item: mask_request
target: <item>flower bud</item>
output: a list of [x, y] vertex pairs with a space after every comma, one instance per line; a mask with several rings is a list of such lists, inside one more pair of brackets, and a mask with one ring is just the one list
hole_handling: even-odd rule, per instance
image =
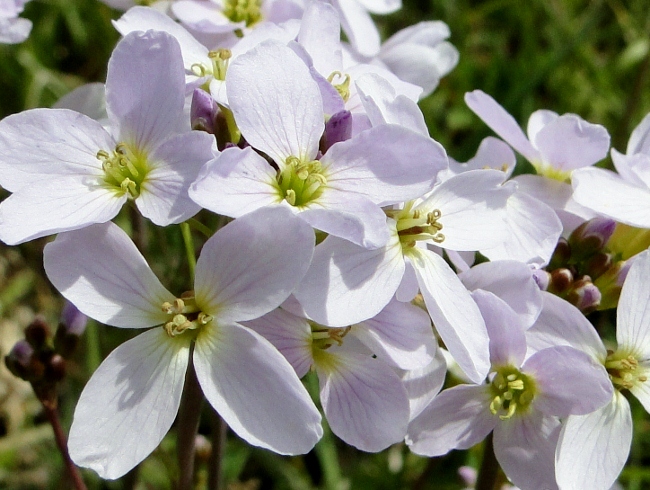
[[323, 138], [321, 142], [321, 150], [324, 154], [330, 147], [336, 143], [350, 139], [352, 130], [352, 115], [347, 109], [334, 114], [326, 123]]
[[48, 382], [52, 383], [56, 383], [64, 379], [66, 372], [66, 364], [64, 359], [61, 355], [57, 354], [53, 354], [49, 359], [46, 368], [45, 377]]
[[573, 273], [569, 269], [565, 268], [555, 269], [551, 274], [550, 281], [548, 288], [549, 291], [557, 294], [561, 294], [565, 292], [570, 288], [573, 283], [574, 279]]
[[615, 262], [608, 270], [595, 280], [594, 283], [600, 291], [602, 296], [598, 309], [603, 310], [613, 308], [617, 306], [623, 284], [633, 260]]
[[210, 94], [203, 90], [198, 88], [193, 91], [190, 111], [191, 127], [195, 130], [199, 130], [207, 132], [211, 134], [215, 134], [215, 121], [218, 109], [218, 106]]
[[566, 296], [566, 300], [574, 305], [582, 312], [586, 314], [596, 310], [600, 304], [601, 300], [601, 293], [597, 287], [592, 282], [590, 276], [585, 276], [579, 280], [574, 282], [573, 286]]
[[557, 268], [565, 267], [571, 257], [571, 248], [566, 239], [562, 237], [560, 237], [557, 244], [549, 263], [547, 269], [550, 270], [559, 269]]
[[44, 347], [50, 335], [50, 330], [48, 325], [42, 317], [36, 317], [32, 322], [25, 330], [25, 337], [27, 341], [35, 350], [39, 350]]
[[613, 263], [613, 259], [612, 254], [608, 254], [600, 252], [590, 257], [584, 265], [584, 272], [590, 276], [594, 280], [601, 276], [604, 273], [611, 267]]
[[56, 352], [65, 358], [70, 358], [76, 349], [80, 337], [85, 330], [87, 322], [87, 317], [76, 308], [72, 303], [66, 302], [61, 317], [61, 322], [55, 334], [54, 341], [54, 347]]
[[613, 220], [608, 218], [594, 218], [582, 224], [571, 233], [568, 242], [571, 248], [573, 260], [581, 260], [601, 251], [607, 243], [614, 232], [617, 223]]
[[27, 380], [31, 378], [31, 368], [34, 358], [34, 348], [25, 340], [19, 340], [13, 347], [7, 356], [5, 356], [5, 363], [10, 372], [15, 376], [24, 380]]

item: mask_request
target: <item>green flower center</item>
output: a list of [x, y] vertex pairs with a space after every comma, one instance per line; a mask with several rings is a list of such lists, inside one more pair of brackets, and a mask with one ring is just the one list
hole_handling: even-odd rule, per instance
[[176, 298], [173, 303], [165, 302], [161, 305], [162, 311], [169, 315], [170, 319], [163, 327], [168, 336], [173, 338], [187, 331], [196, 331], [213, 320], [212, 316], [204, 313], [200, 309], [196, 304], [193, 290], [182, 294], [180, 298]]
[[413, 209], [414, 205], [412, 201], [407, 203], [403, 209], [386, 211], [387, 215], [395, 220], [397, 224], [397, 230], [401, 245], [405, 252], [409, 249], [415, 246], [417, 241], [422, 241], [431, 240], [436, 243], [442, 243], [446, 237], [439, 231], [444, 227], [439, 221], [442, 215], [441, 210], [435, 209], [429, 212], [419, 209]]
[[639, 365], [638, 360], [634, 355], [624, 352], [613, 352], [609, 351], [605, 363], [605, 367], [609, 375], [612, 382], [616, 388], [620, 390], [633, 388], [636, 384], [647, 382], [647, 372], [645, 368]]
[[285, 167], [278, 173], [277, 180], [277, 187], [281, 198], [286, 200], [291, 206], [303, 206], [316, 199], [321, 195], [327, 182], [321, 164], [318, 160], [303, 161], [296, 157], [292, 156], [287, 158]]
[[342, 346], [344, 337], [351, 331], [351, 326], [346, 327], [332, 328], [326, 327], [310, 321], [311, 335], [312, 356], [316, 364], [325, 369], [335, 369], [338, 363], [338, 357], [327, 351], [331, 346], [335, 345]]
[[570, 179], [571, 171], [562, 170], [546, 164], [538, 163], [533, 163], [538, 175], [542, 175], [543, 176], [557, 181], [566, 183], [570, 183]]
[[491, 412], [502, 420], [510, 419], [517, 413], [525, 413], [536, 395], [536, 387], [534, 381], [529, 377], [522, 373], [518, 369], [511, 366], [506, 366], [498, 369], [490, 385], [490, 390], [493, 397], [489, 407]]
[[104, 150], [98, 151], [96, 156], [101, 162], [104, 173], [104, 183], [107, 187], [116, 191], [119, 195], [128, 194], [128, 197], [134, 199], [138, 197], [141, 190], [141, 186], [145, 179], [149, 170], [147, 162], [146, 156], [129, 145], [125, 143], [119, 143], [111, 153]]
[[[225, 81], [226, 74], [232, 54], [229, 49], [218, 49], [207, 52], [211, 62], [210, 67], [202, 63], [196, 63], [190, 66], [190, 70], [195, 76], [200, 77], [211, 75], [218, 80]], [[208, 80], [202, 88], [207, 92], [210, 92]]]
[[262, 17], [261, 10], [261, 0], [226, 0], [224, 5], [223, 14], [234, 23], [245, 22], [246, 27], [249, 27], [260, 21]]

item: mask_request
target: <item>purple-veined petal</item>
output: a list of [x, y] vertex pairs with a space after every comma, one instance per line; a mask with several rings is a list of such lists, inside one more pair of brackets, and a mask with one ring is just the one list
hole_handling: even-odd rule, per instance
[[136, 200], [136, 204], [142, 215], [152, 220], [156, 225], [163, 226], [179, 223], [188, 219], [197, 213], [201, 209], [188, 195], [189, 186], [196, 178], [201, 168], [212, 156], [211, 148], [213, 140], [213, 136], [201, 131], [194, 131], [173, 136], [164, 142], [153, 151], [149, 157], [156, 166], [150, 170], [141, 186], [140, 196]]
[[480, 442], [492, 431], [499, 420], [489, 409], [491, 398], [488, 387], [484, 385], [460, 385], [444, 390], [438, 394], [427, 408], [409, 424], [407, 443], [411, 451], [417, 454], [430, 457], [443, 455], [453, 449], [467, 449]]
[[399, 285], [405, 269], [405, 263], [397, 234], [394, 229], [389, 242], [384, 248], [369, 250], [342, 239], [330, 236], [316, 247], [311, 266], [304, 279], [294, 294], [310, 317], [323, 325], [336, 326], [346, 326], [363, 321], [378, 314], [392, 298]]
[[222, 228], [207, 241], [197, 262], [195, 284], [196, 301], [205, 313], [215, 316], [222, 322], [251, 320], [271, 311], [287, 298], [302, 279], [309, 266], [314, 248], [314, 237], [312, 229], [285, 207], [275, 206], [260, 209], [239, 218]]
[[497, 261], [481, 263], [459, 274], [459, 277], [465, 286], [471, 291], [478, 289], [490, 291], [506, 302], [519, 316], [526, 328], [532, 325], [538, 317], [542, 307], [542, 294], [533, 277], [531, 269], [523, 263], [514, 261]]
[[90, 184], [83, 182], [82, 177], [67, 176], [54, 179], [46, 179], [20, 189], [3, 201], [0, 205], [0, 240], [8, 244], [13, 245], [44, 236], [81, 228], [96, 223], [106, 222], [116, 216], [126, 200], [126, 196], [119, 196], [112, 190], [104, 188], [94, 182]]
[[312, 59], [314, 67], [322, 76], [327, 77], [334, 72], [342, 68], [342, 58], [340, 38], [340, 24], [338, 14], [331, 4], [324, 2], [314, 2], [308, 4], [303, 15], [297, 40], [305, 49]]
[[519, 125], [509, 113], [490, 96], [479, 90], [475, 90], [465, 94], [465, 101], [469, 108], [491, 128], [496, 133], [527, 159], [532, 162], [536, 162], [540, 160], [539, 152], [534, 148], [524, 133]]
[[328, 186], [338, 190], [360, 194], [381, 206], [393, 204], [418, 197], [430, 190], [434, 182], [436, 174], [447, 166], [447, 158], [443, 148], [432, 139], [398, 126], [383, 124], [363, 132], [349, 140], [333, 145], [321, 159]]
[[338, 354], [334, 352], [323, 352], [328, 359], [324, 362], [319, 362], [320, 356], [315, 358], [320, 387], [320, 399], [329, 424], [333, 432], [347, 443], [364, 451], [377, 452], [404, 439], [409, 418], [409, 405], [407, 393], [400, 379], [392, 369], [381, 361], [370, 356], [348, 352]]
[[75, 411], [68, 444], [71, 458], [77, 465], [94, 469], [102, 478], [115, 479], [127, 473], [154, 450], [172, 425], [178, 411], [189, 358], [190, 339], [171, 339], [161, 327], [143, 333], [115, 349], [97, 369], [82, 392]]
[[526, 340], [521, 319], [502, 299], [490, 292], [478, 289], [472, 293], [472, 297], [476, 303], [484, 319], [489, 336], [490, 358], [492, 366], [514, 365], [521, 366], [526, 353]]
[[198, 380], [206, 398], [228, 425], [241, 437], [251, 444], [269, 449], [281, 454], [302, 454], [308, 452], [322, 436], [321, 417], [304, 387], [287, 361], [272, 345], [268, 340], [251, 330], [236, 324], [215, 323], [204, 326], [197, 339], [193, 356]]
[[646, 251], [637, 256], [626, 277], [617, 308], [617, 331], [616, 335], [620, 350], [621, 346], [630, 351], [639, 359], [645, 360], [650, 359], [650, 289], [647, 282], [650, 277], [650, 253]]
[[295, 315], [281, 308], [276, 309], [259, 318], [241, 323], [244, 326], [250, 328], [264, 337], [285, 357], [295, 370], [298, 377], [302, 378], [309, 370], [313, 363], [312, 354], [312, 337], [310, 328], [306, 319]]
[[445, 238], [439, 245], [444, 248], [462, 251], [473, 251], [494, 246], [502, 242], [507, 238], [506, 213], [506, 202], [514, 190], [502, 184], [505, 177], [503, 172], [492, 170], [476, 170], [466, 172], [450, 178], [435, 187], [430, 196], [416, 207], [428, 211], [439, 210], [442, 216], [437, 220], [443, 227], [441, 231]]
[[185, 93], [184, 71], [180, 48], [177, 40], [169, 34], [157, 31], [128, 33], [116, 46], [109, 61], [106, 85], [106, 102], [109, 119], [117, 130], [115, 136], [118, 141], [133, 144], [138, 150], [146, 153], [154, 149], [158, 144], [171, 135], [185, 128], [189, 131], [189, 122], [183, 112]]
[[412, 420], [420, 414], [438, 394], [444, 383], [447, 370], [447, 365], [441, 349], [437, 349], [433, 361], [425, 367], [406, 371], [402, 374], [402, 381], [408, 393], [410, 405], [410, 420]]
[[480, 250], [482, 253], [492, 261], [505, 260], [515, 260], [541, 267], [549, 262], [563, 229], [562, 223], [552, 208], [531, 196], [521, 192], [515, 192], [508, 200], [506, 206], [506, 223], [510, 232], [507, 240], [493, 248]]
[[211, 160], [202, 168], [196, 181], [190, 188], [189, 193], [193, 200], [205, 208], [219, 214], [236, 218], [261, 207], [280, 203], [281, 199], [276, 184], [276, 170], [253, 149], [249, 147], [243, 150], [236, 148], [228, 148]]
[[579, 203], [603, 215], [632, 226], [644, 228], [650, 228], [650, 190], [640, 187], [627, 182], [611, 171], [597, 168], [585, 168], [572, 172], [572, 183], [574, 190], [574, 199]]
[[308, 162], [316, 157], [319, 141], [324, 129], [324, 118], [322, 101], [319, 88], [312, 78], [305, 63], [287, 46], [273, 41], [267, 41], [239, 57], [230, 64], [226, 83], [230, 105], [238, 126], [248, 142], [271, 157], [281, 168], [288, 156], [293, 156]]
[[568, 171], [591, 165], [606, 157], [609, 149], [610, 139], [608, 132], [603, 126], [589, 123], [581, 118], [573, 114], [565, 114], [546, 124], [536, 135], [533, 143], [539, 151], [543, 161], [557, 169]]
[[357, 52], [363, 56], [371, 57], [378, 53], [380, 48], [380, 37], [377, 29], [371, 17], [364, 7], [359, 3], [355, 1], [345, 0], [332, 0], [332, 3], [341, 15], [341, 26], [353, 47]]
[[163, 13], [148, 7], [135, 6], [129, 10], [116, 21], [113, 21], [115, 28], [124, 36], [133, 31], [146, 31], [152, 29], [169, 33], [176, 38], [180, 46], [184, 62], [185, 67], [188, 71], [192, 65], [209, 64], [208, 49], [197, 40], [183, 27], [168, 16]]
[[562, 429], [556, 452], [555, 474], [560, 488], [575, 490], [609, 490], [623, 468], [629, 454], [633, 434], [632, 417], [628, 401], [620, 392], [615, 391], [610, 403], [591, 413], [581, 416], [574, 415], [567, 418]]
[[555, 481], [554, 460], [554, 455], [561, 427], [559, 420], [553, 417], [547, 417], [536, 411], [520, 416], [516, 416], [498, 423], [495, 429], [493, 442], [495, 455], [504, 472], [516, 486], [526, 489], [554, 490], [558, 488]]
[[104, 84], [99, 82], [94, 82], [82, 85], [74, 89], [59, 99], [52, 107], [58, 109], [69, 109], [83, 114], [103, 124], [108, 124], [106, 111], [105, 90]]
[[532, 376], [539, 391], [534, 400], [536, 409], [546, 414], [561, 417], [565, 417], [572, 414], [583, 415], [592, 412], [601, 407], [611, 399], [613, 390], [612, 383], [603, 365], [584, 352], [569, 346], [556, 346], [547, 348], [537, 352], [527, 359], [521, 370]]
[[103, 175], [101, 163], [97, 156], [98, 150], [112, 150], [116, 144], [107, 131], [97, 122], [82, 114], [65, 109], [33, 109], [9, 116], [0, 121], [0, 185], [8, 191], [14, 192], [25, 186], [49, 179], [61, 177], [76, 177], [81, 182], [85, 179], [97, 179]]
[[550, 347], [562, 345], [568, 345], [584, 352], [603, 363], [607, 355], [607, 351], [594, 327], [577, 308], [566, 301], [550, 293], [542, 292], [543, 303], [541, 312], [536, 322], [526, 333], [529, 350], [538, 351]]
[[441, 257], [431, 251], [419, 250], [416, 256], [410, 258], [416, 272], [421, 291], [437, 332], [456, 361], [471, 380], [477, 383], [483, 382], [488, 373], [490, 365], [488, 336], [484, 321], [476, 304], [456, 275]]
[[377, 249], [385, 246], [390, 237], [390, 233], [386, 226], [386, 216], [380, 207], [369, 200], [364, 196], [352, 193], [348, 193], [334, 189], [326, 189], [316, 201], [309, 203], [299, 216], [316, 229], [349, 241], [357, 245], [370, 249]]
[[402, 369], [412, 369], [423, 368], [432, 362], [437, 349], [437, 345], [428, 315], [421, 308], [393, 299], [379, 314], [355, 326], [351, 333], [358, 337], [381, 361]]
[[164, 301], [174, 302], [174, 296], [163, 287], [129, 237], [115, 224], [108, 222], [61, 234], [44, 248], [44, 266], [48, 277], [57, 289], [84, 314], [101, 322], [114, 326], [130, 328], [142, 328], [161, 324], [168, 320], [168, 316], [161, 308]]
[[650, 413], [650, 384], [647, 379], [650, 372], [650, 361], [644, 360], [639, 363], [639, 371], [642, 371], [646, 379], [645, 381], [638, 380], [630, 389], [630, 391], [640, 402], [648, 413]]

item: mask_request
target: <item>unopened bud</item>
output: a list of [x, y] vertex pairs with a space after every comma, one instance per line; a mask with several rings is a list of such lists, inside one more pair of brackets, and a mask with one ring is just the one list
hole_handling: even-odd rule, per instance
[[608, 270], [595, 280], [594, 283], [600, 291], [602, 296], [598, 309], [603, 310], [617, 307], [623, 284], [633, 260], [615, 262]]
[[48, 324], [40, 317], [36, 317], [32, 322], [25, 330], [25, 337], [27, 341], [35, 350], [39, 350], [44, 347], [50, 335], [50, 330]]
[[584, 265], [584, 272], [590, 276], [594, 280], [601, 276], [604, 273], [611, 267], [613, 263], [613, 259], [611, 254], [601, 252], [597, 253], [587, 260], [587, 261]]
[[571, 247], [573, 260], [581, 260], [601, 251], [607, 243], [614, 232], [617, 223], [613, 220], [608, 218], [594, 218], [582, 224], [571, 233], [568, 242]]
[[350, 112], [346, 110], [343, 110], [333, 115], [326, 123], [320, 150], [324, 153], [333, 145], [338, 142], [345, 141], [351, 138], [352, 130], [352, 116]]
[[54, 337], [54, 347], [55, 351], [65, 358], [70, 358], [76, 349], [79, 342], [80, 337], [85, 330], [87, 322], [87, 317], [76, 308], [72, 303], [66, 302], [61, 317], [61, 321]]
[[560, 237], [557, 244], [549, 263], [547, 269], [550, 270], [554, 270], [566, 266], [568, 262], [571, 257], [571, 248], [566, 239], [562, 237]]
[[57, 354], [53, 354], [49, 359], [46, 368], [45, 376], [46, 380], [52, 383], [58, 382], [65, 378], [66, 370], [66, 363], [64, 359], [61, 355]]
[[551, 279], [548, 288], [549, 291], [557, 294], [561, 294], [565, 292], [570, 288], [573, 283], [574, 277], [572, 273], [569, 269], [565, 268], [555, 269], [551, 274]]
[[218, 106], [210, 94], [203, 90], [198, 88], [193, 91], [190, 111], [191, 129], [204, 131], [214, 135], [215, 132], [215, 121], [218, 109]]
[[586, 314], [596, 310], [600, 304], [602, 296], [600, 291], [592, 282], [590, 276], [584, 276], [581, 280], [575, 281], [573, 286], [566, 296], [566, 300], [574, 305], [582, 312]]
[[25, 340], [19, 340], [13, 347], [9, 353], [5, 358], [5, 363], [10, 372], [15, 376], [20, 378], [26, 380], [31, 378], [30, 369], [34, 356], [34, 348]]

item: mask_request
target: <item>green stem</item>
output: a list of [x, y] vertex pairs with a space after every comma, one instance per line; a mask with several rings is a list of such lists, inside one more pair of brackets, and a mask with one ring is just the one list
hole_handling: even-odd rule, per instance
[[189, 490], [193, 489], [195, 453], [195, 443], [200, 419], [201, 407], [203, 402], [204, 396], [197, 379], [193, 364], [190, 359], [185, 378], [185, 382], [177, 422], [177, 457], [180, 471], [178, 487], [179, 490]]
[[186, 222], [180, 224], [180, 227], [186, 252], [190, 275], [192, 279], [192, 283], [195, 273], [196, 263], [196, 259], [193, 240], [191, 234], [190, 225]]
[[211, 237], [213, 233], [210, 228], [205, 225], [199, 221], [195, 218], [191, 218], [184, 223], [186, 223], [194, 229], [202, 234], [207, 238]]
[[208, 488], [211, 490], [220, 490], [222, 487], [222, 467], [223, 457], [225, 453], [226, 437], [228, 427], [225, 422], [214, 409], [211, 409], [211, 417], [212, 451], [209, 460], [209, 465]]
[[484, 441], [483, 456], [476, 483], [475, 490], [494, 490], [495, 488], [499, 471], [499, 464], [495, 456], [493, 448], [493, 436], [491, 432]]

